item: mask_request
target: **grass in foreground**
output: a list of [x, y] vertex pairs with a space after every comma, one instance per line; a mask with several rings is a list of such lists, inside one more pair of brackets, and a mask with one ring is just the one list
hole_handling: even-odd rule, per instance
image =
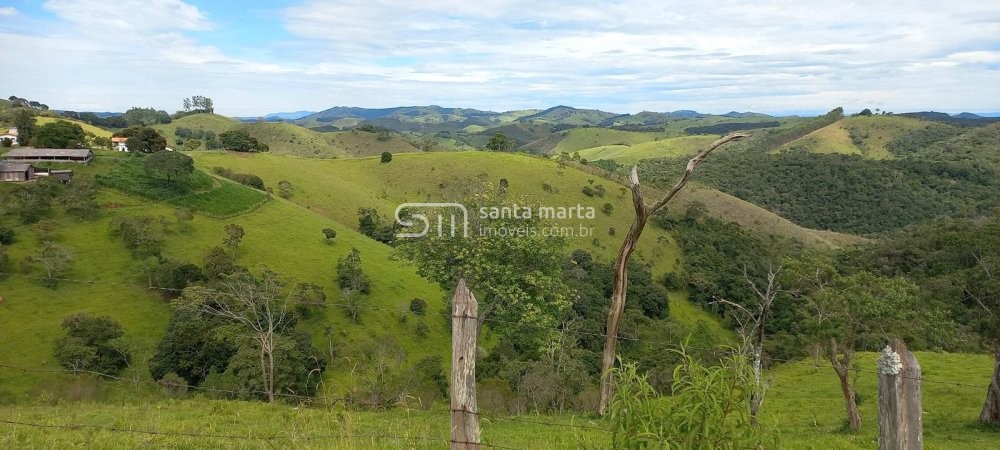
[[[387, 411], [350, 411], [337, 407], [313, 407], [193, 398], [155, 402], [129, 401], [114, 404], [66, 403], [20, 407], [0, 407], [0, 420], [52, 425], [79, 424], [114, 428], [120, 431], [97, 428], [39, 428], [0, 422], [0, 444], [10, 447], [51, 448], [61, 447], [115, 448], [145, 446], [156, 448], [254, 448], [298, 446], [312, 448], [441, 448], [448, 445], [449, 411], [439, 403], [429, 410], [410, 409], [403, 406]], [[821, 360], [815, 367], [810, 360], [780, 365], [768, 373], [774, 381], [765, 402], [762, 425], [779, 433], [779, 447], [794, 449], [857, 449], [877, 447], [876, 397], [873, 353], [859, 354], [858, 392], [861, 397], [862, 430], [856, 434], [843, 429], [843, 402], [835, 375]], [[992, 364], [989, 356], [916, 352], [924, 371], [924, 438], [927, 448], [944, 449], [993, 448], [1000, 439], [1000, 431], [976, 425], [979, 410]], [[509, 448], [610, 448], [609, 424], [588, 414], [497, 416], [481, 410], [482, 442]], [[122, 430], [158, 432], [166, 434], [146, 434]], [[185, 436], [180, 433], [217, 436]]]

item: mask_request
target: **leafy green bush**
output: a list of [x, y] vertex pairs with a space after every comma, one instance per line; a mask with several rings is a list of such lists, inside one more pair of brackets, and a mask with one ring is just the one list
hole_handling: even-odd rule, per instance
[[67, 334], [56, 341], [54, 356], [64, 368], [74, 371], [86, 371], [109, 375], [116, 375], [128, 365], [132, 355], [116, 340], [124, 335], [119, 323], [107, 316], [93, 316], [83, 313], [76, 313], [65, 318], [62, 325]]
[[609, 405], [609, 415], [615, 448], [739, 449], [777, 448], [777, 437], [773, 431], [752, 424], [748, 406], [753, 373], [743, 353], [733, 349], [732, 355], [724, 358], [720, 366], [707, 366], [681, 349], [673, 350], [681, 359], [673, 373], [672, 396], [665, 398], [658, 394], [634, 363], [623, 364], [614, 371], [616, 391]]
[[411, 300], [409, 308], [414, 313], [418, 315], [422, 315], [426, 313], [427, 303], [424, 299], [419, 298], [415, 298]]
[[0, 228], [0, 244], [7, 245], [12, 243], [14, 239], [15, 234], [13, 230], [8, 228]]
[[152, 200], [211, 215], [225, 217], [248, 211], [267, 200], [266, 194], [256, 190], [248, 189], [233, 183], [224, 182], [215, 187], [216, 179], [196, 169], [187, 180], [182, 182], [151, 178], [143, 170], [142, 157], [134, 157], [123, 161], [107, 172], [95, 175], [98, 184]]

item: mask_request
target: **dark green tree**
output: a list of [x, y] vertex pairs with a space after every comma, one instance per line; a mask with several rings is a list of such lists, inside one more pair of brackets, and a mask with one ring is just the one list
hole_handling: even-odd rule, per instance
[[216, 246], [209, 250], [203, 261], [203, 266], [205, 274], [208, 278], [215, 280], [221, 279], [228, 275], [234, 274], [241, 270], [234, 262], [229, 253], [222, 247]]
[[154, 380], [159, 380], [169, 373], [176, 373], [192, 386], [198, 386], [211, 372], [222, 373], [227, 369], [229, 360], [237, 350], [219, 327], [227, 323], [224, 319], [201, 312], [182, 308], [175, 310], [163, 338], [157, 344], [149, 364], [150, 373]]
[[159, 110], [152, 108], [146, 108], [132, 107], [123, 115], [127, 126], [148, 126], [152, 125], [170, 123], [171, 119], [170, 115], [165, 111]]
[[381, 153], [381, 163], [387, 163], [391, 161], [392, 159], [392, 153], [387, 151]]
[[259, 142], [256, 138], [252, 137], [245, 130], [240, 129], [223, 132], [219, 136], [222, 145], [226, 150], [241, 152], [260, 152], [269, 150], [266, 145]]
[[147, 215], [127, 217], [116, 217], [109, 225], [112, 236], [120, 237], [128, 250], [137, 258], [143, 258], [151, 256], [159, 256], [162, 248], [163, 241], [163, 231], [160, 220], [155, 217]]
[[327, 243], [331, 243], [337, 235], [336, 231], [331, 228], [324, 228], [322, 231], [325, 239]]
[[162, 176], [169, 182], [173, 180], [175, 181], [186, 180], [194, 171], [194, 164], [192, 158], [179, 152], [169, 151], [158, 151], [144, 158], [143, 165], [145, 172], [150, 176]]
[[515, 142], [502, 133], [496, 133], [491, 137], [490, 141], [486, 144], [486, 149], [492, 151], [507, 151], [511, 150], [514, 146]]
[[79, 148], [86, 138], [81, 125], [66, 121], [58, 120], [43, 125], [37, 128], [33, 137], [34, 145], [38, 147], [53, 148]]
[[336, 268], [338, 286], [342, 289], [348, 289], [354, 292], [366, 294], [370, 293], [371, 282], [368, 276], [364, 273], [361, 265], [362, 261], [360, 251], [356, 248], [351, 248], [349, 254], [339, 259]]
[[18, 130], [18, 135], [17, 140], [19, 145], [25, 146], [28, 145], [34, 134], [35, 126], [35, 121], [34, 116], [30, 111], [23, 109], [19, 109], [14, 112], [12, 123]]
[[124, 137], [128, 138], [126, 144], [131, 152], [148, 153], [155, 153], [165, 150], [167, 143], [166, 138], [158, 133], [155, 129], [142, 126], [131, 126], [115, 134], [115, 137]]
[[226, 235], [223, 241], [224, 245], [232, 249], [232, 260], [236, 261], [236, 253], [239, 245], [245, 235], [244, 229], [239, 224], [227, 224], [224, 228]]
[[56, 341], [54, 356], [64, 368], [74, 371], [89, 371], [107, 375], [115, 375], [128, 366], [131, 356], [129, 352], [118, 340], [124, 333], [119, 323], [107, 316], [94, 316], [83, 313], [76, 313], [65, 318], [62, 325], [67, 334]]

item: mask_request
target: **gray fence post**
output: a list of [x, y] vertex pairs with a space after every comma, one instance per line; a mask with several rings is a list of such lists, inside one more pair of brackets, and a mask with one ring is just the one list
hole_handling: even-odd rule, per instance
[[901, 340], [894, 339], [882, 352], [877, 361], [878, 375], [878, 410], [879, 450], [914, 450], [922, 449], [922, 414], [921, 369], [916, 359]]
[[476, 382], [475, 369], [478, 331], [478, 303], [462, 278], [458, 284], [453, 300], [452, 315], [452, 365], [450, 382], [451, 406], [451, 450], [480, 449], [480, 433], [476, 397]]

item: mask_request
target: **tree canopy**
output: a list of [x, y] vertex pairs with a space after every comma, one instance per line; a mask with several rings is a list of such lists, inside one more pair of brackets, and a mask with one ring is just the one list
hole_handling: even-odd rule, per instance
[[172, 119], [166, 111], [158, 110], [151, 108], [146, 108], [132, 107], [124, 115], [124, 119], [127, 126], [148, 126], [158, 124], [163, 124], [170, 123]]
[[260, 142], [255, 138], [251, 136], [244, 130], [230, 130], [220, 134], [219, 137], [224, 148], [231, 151], [244, 152], [261, 152], [268, 151], [268, 146]]
[[194, 169], [194, 163], [192, 158], [179, 152], [167, 151], [158, 151], [146, 157], [143, 162], [144, 169], [149, 176], [163, 176], [168, 181], [175, 181], [181, 179], [185, 179], [193, 173]]
[[167, 142], [165, 137], [160, 134], [154, 129], [143, 126], [131, 126], [115, 134], [116, 137], [123, 137], [128, 138], [126, 144], [131, 152], [153, 153], [162, 151], [166, 149]]
[[54, 148], [78, 148], [84, 143], [85, 139], [84, 131], [80, 125], [67, 121], [57, 120], [57, 121], [44, 124], [36, 129], [31, 139], [32, 145], [37, 147]]

